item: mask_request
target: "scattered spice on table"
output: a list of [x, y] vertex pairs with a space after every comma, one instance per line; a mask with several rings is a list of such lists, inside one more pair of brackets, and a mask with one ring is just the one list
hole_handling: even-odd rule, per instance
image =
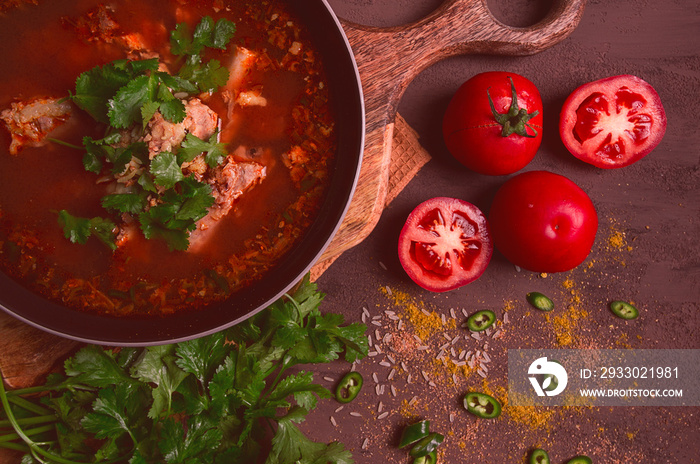
[[573, 279], [569, 277], [561, 284], [566, 291], [562, 296], [566, 298], [563, 311], [556, 311], [552, 314], [545, 315], [547, 321], [550, 322], [556, 337], [557, 344], [562, 347], [575, 347], [580, 345], [579, 334], [578, 329], [580, 325], [590, 314], [583, 303], [583, 298], [581, 290], [577, 287]]
[[[618, 330], [601, 333], [601, 327], [608, 327], [598, 316], [609, 316], [606, 302], [594, 301], [592, 287], [607, 288], [612, 273], [619, 271], [624, 253], [630, 250], [626, 243], [627, 236], [620, 227], [609, 239], [602, 240], [587, 263], [569, 272], [552, 274], [520, 274], [520, 278], [529, 279], [533, 289], [541, 289], [555, 302], [555, 308], [546, 314], [532, 309], [524, 297], [497, 301], [475, 301], [461, 294], [449, 295], [450, 299], [432, 295], [432, 300], [414, 296], [410, 290], [386, 285], [379, 286], [377, 291], [387, 299], [371, 308], [362, 308], [362, 319], [369, 327], [370, 354], [358, 367], [366, 377], [368, 394], [354, 403], [351, 415], [347, 409], [334, 417], [342, 430], [341, 420], [358, 420], [346, 426], [358, 427], [365, 456], [370, 457], [372, 448], [382, 444], [394, 446], [390, 439], [400, 428], [419, 420], [427, 419], [445, 431], [444, 455], [451, 456], [455, 451], [468, 460], [488, 459], [488, 447], [495, 433], [503, 440], [554, 449], [563, 442], [561, 436], [555, 437], [560, 423], [591, 423], [599, 409], [564, 394], [564, 406], [554, 407], [536, 406], [508, 397], [507, 372], [507, 348], [556, 348], [605, 347], [628, 343], [627, 332]], [[480, 423], [469, 417], [458, 400], [469, 390], [480, 391], [499, 399], [503, 406], [503, 415], [489, 424]], [[469, 316], [486, 308], [495, 312], [496, 322], [484, 332], [472, 332], [465, 325]], [[524, 459], [528, 449], [514, 447], [510, 457], [513, 462]], [[383, 438], [378, 442], [378, 428]]]

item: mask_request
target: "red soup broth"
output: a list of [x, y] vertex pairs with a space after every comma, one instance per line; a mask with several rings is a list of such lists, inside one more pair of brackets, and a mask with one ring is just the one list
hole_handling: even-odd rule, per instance
[[[220, 138], [234, 157], [251, 158], [265, 166], [266, 177], [236, 200], [232, 210], [204, 235], [196, 251], [170, 251], [164, 241], [135, 234], [114, 252], [92, 237], [84, 244], [75, 244], [65, 238], [56, 213], [64, 209], [79, 217], [110, 216], [99, 204], [108, 189], [98, 175], [84, 170], [81, 150], [50, 141], [38, 147], [25, 146], [15, 155], [9, 154], [10, 134], [0, 121], [0, 268], [38, 293], [72, 307], [116, 315], [159, 315], [198, 308], [226, 297], [262, 277], [288, 252], [310, 227], [326, 191], [335, 148], [335, 138], [323, 68], [305, 29], [280, 1], [237, 1], [219, 5], [217, 1], [125, 0], [106, 3], [109, 19], [117, 25], [109, 37], [94, 33], [86, 19], [105, 3], [92, 0], [61, 2], [43, 1], [0, 12], [0, 35], [3, 69], [0, 75], [0, 112], [15, 102], [40, 97], [62, 98], [74, 91], [77, 76], [90, 69], [126, 57], [123, 37], [135, 34], [166, 66], [178, 63], [170, 51], [170, 32], [181, 21], [193, 27], [205, 16], [228, 19], [236, 23], [236, 33], [226, 51], [208, 51], [206, 56], [231, 67], [241, 46], [255, 55], [254, 63], [237, 85], [235, 92], [253, 91], [265, 98], [266, 105], [233, 105], [222, 91], [199, 96], [220, 118]], [[74, 105], [69, 120], [47, 136], [79, 146], [84, 136], [100, 138], [106, 128]], [[307, 154], [303, 166], [290, 166], [287, 154], [297, 148]]]

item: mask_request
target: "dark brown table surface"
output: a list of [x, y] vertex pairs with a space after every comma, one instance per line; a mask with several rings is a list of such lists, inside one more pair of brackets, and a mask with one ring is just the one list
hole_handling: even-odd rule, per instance
[[[660, 2], [631, 0], [589, 1], [580, 25], [566, 40], [550, 49], [529, 57], [462, 56], [439, 62], [420, 74], [405, 92], [398, 110], [414, 129], [433, 158], [385, 211], [374, 232], [361, 244], [343, 254], [317, 282], [327, 296], [322, 309], [343, 313], [348, 321], [361, 321], [364, 307], [372, 340], [391, 333], [394, 341], [381, 344], [382, 352], [361, 362], [357, 367], [367, 382], [359, 399], [338, 411], [338, 402], [324, 401], [302, 427], [316, 440], [344, 442], [359, 463], [410, 463], [407, 452], [396, 448], [402, 426], [418, 419], [431, 419], [431, 428], [446, 435], [440, 450], [441, 462], [525, 463], [527, 451], [535, 447], [548, 448], [553, 463], [563, 463], [580, 452], [589, 455], [595, 463], [700, 463], [700, 407], [505, 407], [503, 415], [495, 421], [480, 421], [468, 415], [460, 403], [467, 389], [487, 390], [504, 400], [507, 396], [507, 350], [518, 348], [660, 348], [699, 349], [700, 343], [700, 157], [697, 106], [700, 101], [700, 3], [694, 0]], [[453, 93], [470, 76], [495, 69], [523, 74], [538, 86], [544, 101], [544, 141], [535, 159], [525, 170], [545, 169], [568, 176], [586, 190], [598, 209], [600, 224], [594, 249], [585, 263], [570, 272], [544, 275], [518, 270], [497, 252], [481, 279], [456, 291], [439, 294], [424, 291], [411, 282], [397, 261], [397, 236], [408, 213], [419, 203], [434, 196], [451, 196], [472, 202], [487, 212], [496, 189], [508, 178], [481, 176], [461, 167], [448, 153], [441, 136], [441, 118]], [[585, 82], [620, 74], [634, 74], [650, 82], [658, 90], [667, 112], [668, 128], [664, 139], [651, 155], [630, 167], [614, 170], [600, 170], [577, 160], [566, 151], [557, 132], [559, 110], [568, 94]], [[367, 25], [387, 27], [415, 21], [439, 6], [440, 0], [328, 0], [341, 18]], [[460, 334], [456, 350], [486, 350], [492, 360], [486, 378], [449, 369], [433, 360], [446, 340]], [[487, 3], [495, 16], [507, 24], [524, 27], [540, 19], [551, 3], [543, 0], [492, 0]], [[507, 310], [509, 320], [499, 338], [471, 339], [461, 328], [463, 309], [469, 313], [482, 309], [493, 309], [501, 319]], [[639, 320], [627, 323], [611, 316], [606, 304], [617, 298], [635, 302], [641, 313]], [[549, 317], [528, 308], [524, 295], [535, 289], [551, 296], [559, 307]], [[318, 369], [318, 378], [329, 387], [349, 368], [339, 362]], [[420, 334], [428, 350], [403, 350], [398, 338]], [[438, 317], [429, 318], [421, 309]]]
[[[562, 464], [577, 454], [588, 454], [596, 464], [642, 463], [685, 464], [700, 462], [700, 407], [598, 407], [576, 406], [532, 407], [508, 405], [508, 350], [523, 348], [700, 349], [700, 153], [697, 109], [700, 99], [700, 1], [589, 0], [579, 27], [563, 43], [529, 57], [465, 56], [446, 59], [423, 71], [407, 89], [398, 110], [416, 131], [432, 159], [385, 210], [372, 235], [340, 257], [317, 281], [326, 298], [321, 310], [342, 313], [348, 322], [367, 322], [373, 353], [355, 366], [367, 382], [358, 399], [342, 408], [333, 400], [323, 400], [300, 427], [315, 441], [342, 441], [358, 464], [410, 463], [408, 452], [397, 448], [402, 427], [417, 420], [430, 419], [431, 429], [446, 435], [439, 454], [441, 463], [525, 463], [528, 451], [538, 446], [548, 450], [553, 463]], [[426, 292], [411, 282], [399, 264], [396, 250], [399, 232], [408, 213], [422, 201], [439, 195], [467, 199], [487, 213], [496, 190], [508, 177], [486, 177], [465, 169], [450, 156], [441, 137], [441, 120], [451, 96], [464, 81], [479, 72], [498, 70], [520, 73], [537, 84], [544, 101], [544, 141], [535, 159], [525, 170], [543, 169], [566, 175], [588, 192], [598, 211], [600, 223], [592, 253], [582, 265], [570, 272], [544, 275], [518, 270], [497, 252], [482, 278], [460, 289], [440, 294]], [[577, 160], [564, 148], [557, 131], [559, 110], [567, 96], [582, 83], [619, 74], [634, 74], [650, 82], [658, 90], [667, 112], [668, 128], [664, 139], [653, 153], [634, 165], [619, 170], [600, 170]], [[390, 27], [415, 21], [439, 7], [441, 0], [327, 0], [341, 18], [364, 25]], [[532, 25], [544, 16], [553, 0], [487, 0], [492, 13], [502, 22], [519, 27]], [[505, 404], [502, 416], [494, 421], [477, 420], [463, 409], [461, 400], [468, 389], [490, 392]], [[460, 352], [486, 352], [491, 360], [484, 378], [435, 359], [450, 337], [457, 358]], [[498, 314], [498, 329], [476, 341], [461, 326], [467, 314], [487, 308]], [[316, 381], [331, 389], [350, 366], [341, 361], [314, 367]], [[633, 301], [640, 310], [639, 320], [628, 322], [614, 318], [606, 307], [613, 298]], [[524, 295], [535, 290], [549, 295], [558, 307], [546, 315], [528, 307]]]

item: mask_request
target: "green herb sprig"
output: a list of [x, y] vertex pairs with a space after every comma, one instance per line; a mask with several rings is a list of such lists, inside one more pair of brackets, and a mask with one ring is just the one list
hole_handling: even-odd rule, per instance
[[[209, 167], [214, 168], [226, 159], [225, 145], [217, 142], [217, 133], [205, 141], [189, 133], [176, 153], [161, 152], [151, 161], [145, 142], [135, 142], [123, 147], [119, 143], [122, 137], [120, 130], [138, 127], [145, 128], [157, 111], [168, 121], [180, 124], [186, 117], [185, 105], [176, 95], [193, 95], [216, 90], [227, 82], [230, 72], [216, 60], [203, 61], [202, 56], [207, 48], [225, 50], [236, 30], [235, 24], [225, 19], [216, 21], [205, 16], [192, 32], [185, 23], [179, 24], [171, 34], [171, 52], [185, 60], [178, 72], [172, 75], [160, 70], [158, 59], [138, 60], [117, 60], [82, 73], [76, 80], [75, 93], [69, 97], [76, 105], [88, 113], [97, 121], [107, 125], [105, 136], [99, 140], [87, 136], [82, 139], [84, 148], [83, 165], [87, 171], [99, 174], [106, 171], [112, 175], [123, 173], [134, 159], [142, 168], [135, 173], [133, 182], [126, 193], [110, 194], [103, 198], [102, 205], [106, 210], [119, 214], [128, 213], [136, 218], [146, 238], [163, 238], [171, 250], [186, 250], [189, 246], [189, 233], [194, 230], [196, 222], [207, 214], [214, 201], [210, 186], [185, 175], [182, 170], [183, 163], [191, 161], [201, 153]], [[89, 237], [94, 236], [115, 251], [116, 225], [112, 220], [100, 217], [90, 218], [76, 217], [64, 210], [59, 213], [59, 224], [63, 227], [64, 235], [74, 243], [85, 243]]]
[[171, 53], [185, 58], [185, 63], [179, 71], [179, 76], [191, 82], [195, 82], [200, 91], [205, 92], [211, 91], [226, 84], [229, 74], [228, 70], [222, 66], [218, 60], [210, 60], [206, 63], [202, 62], [202, 52], [207, 48], [224, 50], [236, 30], [235, 24], [222, 18], [215, 23], [211, 17], [205, 17], [195, 28], [192, 33], [187, 23], [179, 23], [171, 35]]
[[[0, 383], [0, 397], [5, 418], [0, 424], [0, 447], [27, 451], [22, 463], [54, 462], [63, 464], [125, 462], [132, 464], [165, 463], [252, 463], [266, 457], [267, 464], [292, 464], [298, 462], [349, 464], [355, 462], [341, 443], [317, 443], [305, 436], [297, 426], [320, 400], [331, 397], [331, 391], [313, 382], [312, 372], [289, 369], [300, 364], [329, 362], [343, 357], [350, 363], [367, 355], [368, 347], [364, 324], [345, 324], [340, 314], [321, 314], [319, 306], [324, 296], [307, 276], [293, 295], [281, 299], [256, 316], [228, 330], [198, 339], [170, 345], [112, 350], [89, 345], [64, 362], [65, 374], [52, 374], [44, 386], [6, 392]], [[27, 400], [24, 396], [43, 392], [40, 400]], [[272, 434], [271, 443], [264, 439]]]

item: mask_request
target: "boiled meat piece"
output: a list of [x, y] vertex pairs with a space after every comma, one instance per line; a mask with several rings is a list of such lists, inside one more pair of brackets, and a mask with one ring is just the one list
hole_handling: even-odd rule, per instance
[[56, 98], [36, 98], [26, 102], [13, 102], [11, 107], [0, 112], [0, 118], [5, 124], [12, 137], [12, 141], [9, 150], [11, 155], [16, 155], [25, 146], [37, 147], [44, 145], [46, 136], [56, 128], [64, 123], [69, 119], [71, 112], [71, 104]]
[[203, 140], [209, 139], [218, 129], [219, 117], [214, 111], [197, 98], [192, 98], [183, 102], [185, 106], [186, 116], [182, 122], [178, 123], [171, 122], [164, 118], [160, 112], [156, 112], [147, 125], [147, 132], [143, 140], [148, 144], [150, 160], [154, 158], [159, 152], [172, 152], [176, 150], [185, 138], [186, 134], [190, 133]]
[[230, 155], [223, 164], [218, 166], [206, 181], [211, 185], [215, 202], [208, 214], [197, 223], [197, 227], [190, 235], [188, 252], [200, 252], [213, 237], [214, 230], [222, 218], [231, 212], [237, 199], [262, 181], [266, 176], [266, 167], [256, 162], [238, 162]]
[[266, 168], [258, 163], [252, 162], [236, 162], [230, 155], [225, 163], [215, 169], [213, 177], [209, 180], [215, 200], [215, 204], [211, 209], [209, 215], [213, 220], [217, 220], [226, 215], [231, 209], [235, 201], [244, 193], [251, 188], [256, 185], [266, 177]]

